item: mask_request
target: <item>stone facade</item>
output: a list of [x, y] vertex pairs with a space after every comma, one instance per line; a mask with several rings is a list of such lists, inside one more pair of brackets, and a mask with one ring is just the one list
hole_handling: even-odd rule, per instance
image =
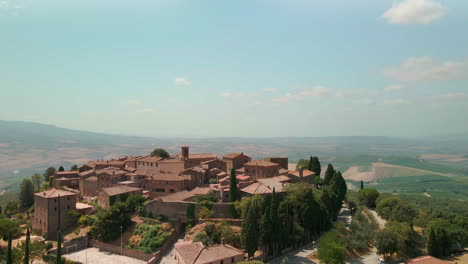
[[256, 179], [267, 178], [279, 175], [279, 170], [281, 167], [279, 164], [263, 160], [253, 160], [249, 162], [244, 164], [245, 172], [245, 174], [249, 175]]
[[32, 220], [32, 229], [42, 235], [46, 235], [46, 239], [57, 239], [57, 231], [59, 224], [62, 231], [73, 224], [67, 218], [67, 211], [76, 209], [76, 200], [77, 198], [75, 193], [53, 188], [43, 192], [36, 193], [34, 197], [34, 216]]
[[242, 153], [234, 153], [232, 154], [231, 154], [223, 156], [223, 159], [226, 163], [226, 171], [229, 173], [232, 168], [237, 169], [239, 169], [243, 167], [245, 163], [249, 162], [251, 160], [249, 156], [247, 156]]

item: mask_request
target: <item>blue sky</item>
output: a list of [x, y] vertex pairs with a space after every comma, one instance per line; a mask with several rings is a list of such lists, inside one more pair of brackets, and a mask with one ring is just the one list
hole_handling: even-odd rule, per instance
[[34, 121], [76, 129], [110, 133], [153, 136], [200, 136], [213, 137], [236, 136], [248, 137], [295, 136], [383, 135], [406, 137], [468, 133], [468, 0], [407, 0], [395, 1], [347, 0], [307, 1], [303, 0], [239, 1], [213, 1], [79, 0], [0, 0], [0, 119]]

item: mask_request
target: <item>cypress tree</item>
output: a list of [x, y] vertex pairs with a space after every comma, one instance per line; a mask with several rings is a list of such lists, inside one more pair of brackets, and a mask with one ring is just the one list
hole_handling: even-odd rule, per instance
[[234, 168], [231, 168], [230, 175], [230, 183], [229, 196], [229, 200], [231, 203], [237, 201], [239, 198], [238, 199], [237, 181]]
[[53, 177], [49, 177], [48, 187], [51, 188], [53, 187]]
[[260, 234], [259, 225], [259, 214], [262, 209], [256, 205], [254, 199], [255, 199], [255, 195], [248, 203], [246, 206], [245, 217], [242, 226], [241, 237], [241, 241], [248, 254], [249, 257], [253, 256], [255, 252], [258, 248]]
[[312, 156], [311, 155], [308, 163], [307, 169], [311, 171], [315, 171], [314, 157]]
[[328, 185], [332, 179], [335, 173], [335, 171], [332, 165], [329, 163], [327, 167], [327, 170], [326, 170], [323, 182], [324, 185]]
[[0, 205], [0, 216], [2, 213], [2, 207]]
[[12, 251], [12, 243], [11, 232], [9, 232], [8, 235], [8, 241], [7, 258], [7, 264], [13, 264]]
[[57, 251], [56, 260], [56, 264], [62, 264], [61, 255], [61, 251], [62, 243], [61, 232], [59, 228], [57, 236]]
[[195, 224], [195, 205], [191, 203], [189, 204], [188, 205], [186, 211], [186, 216], [188, 224], [192, 226], [192, 228]]
[[62, 166], [60, 166], [58, 170], [59, 171], [64, 171], [64, 167]]
[[321, 165], [319, 160], [317, 156], [313, 157], [313, 170], [311, 171], [315, 172], [315, 175], [320, 176], [321, 172]]
[[363, 179], [362, 181], [361, 179], [360, 184], [360, 188], [361, 190], [364, 189]]
[[429, 255], [436, 257], [438, 256], [437, 251], [437, 242], [435, 236], [435, 234], [433, 229], [431, 226], [429, 233], [428, 241], [427, 244], [427, 248]]
[[24, 264], [29, 264], [29, 255], [30, 251], [29, 253], [30, 237], [30, 231], [28, 227], [27, 231], [25, 244], [24, 255]]

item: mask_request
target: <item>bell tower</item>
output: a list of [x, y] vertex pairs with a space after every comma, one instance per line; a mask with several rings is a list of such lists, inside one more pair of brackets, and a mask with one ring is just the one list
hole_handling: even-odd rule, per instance
[[184, 160], [188, 160], [189, 158], [189, 146], [184, 145], [184, 146], [181, 147], [181, 152], [183, 161]]

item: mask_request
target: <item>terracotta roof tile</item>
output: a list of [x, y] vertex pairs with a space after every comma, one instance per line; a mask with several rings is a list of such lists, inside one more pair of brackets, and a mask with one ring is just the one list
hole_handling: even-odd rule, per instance
[[138, 191], [142, 190], [142, 188], [131, 187], [127, 186], [113, 186], [115, 187], [110, 187], [101, 189], [101, 191], [105, 192], [107, 195], [112, 196], [120, 194], [129, 193], [129, 192]]
[[252, 160], [244, 164], [244, 166], [262, 166], [266, 167], [275, 166], [280, 166], [279, 164], [263, 160]]
[[36, 196], [47, 198], [52, 198], [60, 196], [71, 196], [71, 195], [75, 196], [77, 194], [72, 192], [58, 189], [52, 188], [51, 189], [41, 192], [35, 193]]

